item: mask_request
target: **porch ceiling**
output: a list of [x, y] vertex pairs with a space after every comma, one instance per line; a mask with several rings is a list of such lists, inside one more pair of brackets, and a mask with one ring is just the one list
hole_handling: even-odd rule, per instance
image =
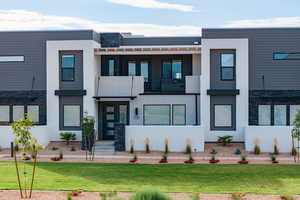
[[159, 55], [164, 54], [162, 55], [169, 54], [200, 54], [201, 52], [201, 46], [199, 45], [188, 45], [184, 46], [182, 45], [180, 46], [123, 46], [115, 48], [96, 48], [95, 51], [95, 55], [146, 55], [144, 54], [151, 55]]

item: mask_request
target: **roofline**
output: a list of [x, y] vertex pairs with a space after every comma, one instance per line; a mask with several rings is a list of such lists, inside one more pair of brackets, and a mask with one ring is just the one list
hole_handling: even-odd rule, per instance
[[28, 33], [33, 32], [74, 32], [74, 31], [78, 32], [82, 31], [81, 32], [87, 31], [85, 32], [89, 31], [98, 33], [92, 29], [68, 29], [64, 30], [62, 29], [58, 30], [52, 29], [50, 30], [0, 30], [0, 33], [6, 33], [17, 32], [15, 33], [30, 32]]
[[226, 29], [231, 30], [245, 30], [249, 29], [254, 30], [259, 29], [263, 30], [261, 29], [300, 29], [300, 27], [239, 27], [241, 28], [237, 27], [231, 27], [233, 28], [227, 27], [229, 28], [225, 27], [219, 27], [215, 28], [202, 28], [202, 30], [228, 30]]

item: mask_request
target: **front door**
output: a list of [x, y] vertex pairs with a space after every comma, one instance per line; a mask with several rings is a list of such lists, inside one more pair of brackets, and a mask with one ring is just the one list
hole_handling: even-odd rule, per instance
[[102, 112], [103, 110], [102, 121], [103, 119], [102, 126], [102, 136], [103, 140], [114, 140], [114, 135], [115, 123], [122, 123], [126, 125], [127, 125], [129, 121], [128, 116], [128, 103], [126, 102], [104, 102]]

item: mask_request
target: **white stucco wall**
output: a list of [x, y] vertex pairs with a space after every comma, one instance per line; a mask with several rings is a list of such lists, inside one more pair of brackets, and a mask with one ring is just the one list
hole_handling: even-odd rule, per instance
[[[39, 143], [43, 144], [45, 146], [49, 143], [50, 139], [48, 130], [47, 126], [35, 126], [30, 130], [32, 134], [32, 136], [36, 138], [37, 139]], [[0, 126], [0, 147], [3, 148], [8, 148], [10, 147], [10, 143], [13, 142], [14, 138], [14, 135], [11, 127], [9, 126]]]
[[[99, 62], [97, 61], [100, 57], [94, 55], [94, 49], [100, 47], [100, 44], [92, 40], [68, 40], [64, 41], [61, 40], [57, 41], [47, 41], [47, 55], [46, 59], [47, 79], [47, 123], [48, 131], [50, 135], [50, 140], [55, 141], [60, 140], [59, 132], [65, 132], [69, 130], [59, 131], [59, 97], [54, 94], [55, 90], [59, 90], [59, 51], [76, 50], [83, 50], [83, 69], [84, 81], [83, 85], [85, 90], [87, 90], [87, 95], [83, 97], [83, 111], [88, 113], [92, 116], [97, 116], [97, 105], [93, 97], [95, 94], [96, 89], [95, 78], [99, 73], [100, 66], [98, 66]], [[69, 131], [77, 134], [77, 139], [81, 138], [81, 131]]]
[[185, 80], [186, 93], [200, 93], [200, 76], [187, 76], [186, 75]]
[[292, 127], [288, 126], [249, 126], [245, 128], [245, 145], [246, 151], [250, 151], [253, 152], [255, 143], [254, 141], [257, 139], [261, 142], [259, 145], [262, 152], [273, 152], [274, 150], [274, 140], [276, 137], [278, 144], [280, 153], [281, 152], [291, 152], [292, 148], [292, 140], [291, 133]]
[[204, 151], [204, 134], [200, 126], [126, 126], [126, 150], [129, 151], [130, 149], [130, 141], [133, 140], [135, 150], [140, 151], [145, 151], [145, 142], [146, 138], [149, 138], [150, 144], [150, 149], [153, 151], [164, 151], [164, 139], [168, 137], [169, 143], [169, 150], [176, 152], [184, 152], [186, 148], [187, 140], [192, 140], [192, 147], [193, 151], [202, 152]]
[[[205, 130], [205, 135], [206, 141], [217, 141], [218, 136], [228, 135], [232, 135], [234, 141], [244, 141], [244, 130], [248, 123], [248, 78], [249, 70], [248, 63], [249, 65], [248, 50], [248, 39], [201, 39], [202, 47], [201, 54], [201, 76], [200, 80], [201, 92], [201, 126], [203, 126]], [[210, 131], [210, 97], [207, 93], [207, 90], [210, 89], [210, 49], [236, 49], [236, 89], [240, 89], [240, 94], [236, 96], [236, 131]]]

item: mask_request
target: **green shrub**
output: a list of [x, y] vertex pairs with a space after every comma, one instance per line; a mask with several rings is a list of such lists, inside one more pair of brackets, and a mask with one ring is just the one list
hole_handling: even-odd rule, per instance
[[76, 140], [76, 134], [68, 132], [64, 132], [66, 133], [60, 133], [60, 139], [64, 140], [65, 141], [68, 146], [70, 142], [71, 141]]
[[61, 159], [62, 161], [63, 157], [63, 152], [61, 150], [59, 154], [59, 159]]
[[67, 200], [72, 200], [73, 199], [71, 193], [68, 193], [67, 196]]
[[279, 155], [279, 149], [277, 144], [274, 145], [274, 150], [273, 154], [275, 155]]
[[293, 147], [291, 153], [292, 156], [296, 156], [297, 155], [297, 151], [296, 147]]
[[282, 195], [280, 198], [283, 200], [295, 200], [295, 198], [293, 196], [289, 195]]
[[191, 144], [187, 144], [186, 147], [186, 152], [184, 153], [188, 154], [191, 154], [192, 152], [192, 148]]
[[259, 154], [261, 153], [260, 146], [257, 144], [255, 144], [254, 150], [254, 154], [258, 155]]
[[211, 155], [215, 155], [219, 152], [217, 150], [213, 148], [210, 152]]
[[131, 144], [130, 149], [130, 153], [133, 154], [134, 154], [134, 148], [133, 144]]
[[245, 198], [245, 194], [243, 193], [233, 193], [232, 195], [232, 199], [235, 200], [244, 200]]
[[219, 136], [218, 138], [218, 142], [223, 144], [223, 146], [225, 146], [231, 142], [232, 142], [232, 140], [233, 136], [232, 136], [226, 135], [228, 136]]
[[238, 147], [235, 151], [236, 156], [237, 155], [240, 155], [241, 153], [241, 151]]
[[131, 197], [130, 200], [171, 200], [171, 198], [166, 195], [165, 194], [158, 191], [152, 190], [145, 190], [147, 191], [142, 191], [138, 192]]

